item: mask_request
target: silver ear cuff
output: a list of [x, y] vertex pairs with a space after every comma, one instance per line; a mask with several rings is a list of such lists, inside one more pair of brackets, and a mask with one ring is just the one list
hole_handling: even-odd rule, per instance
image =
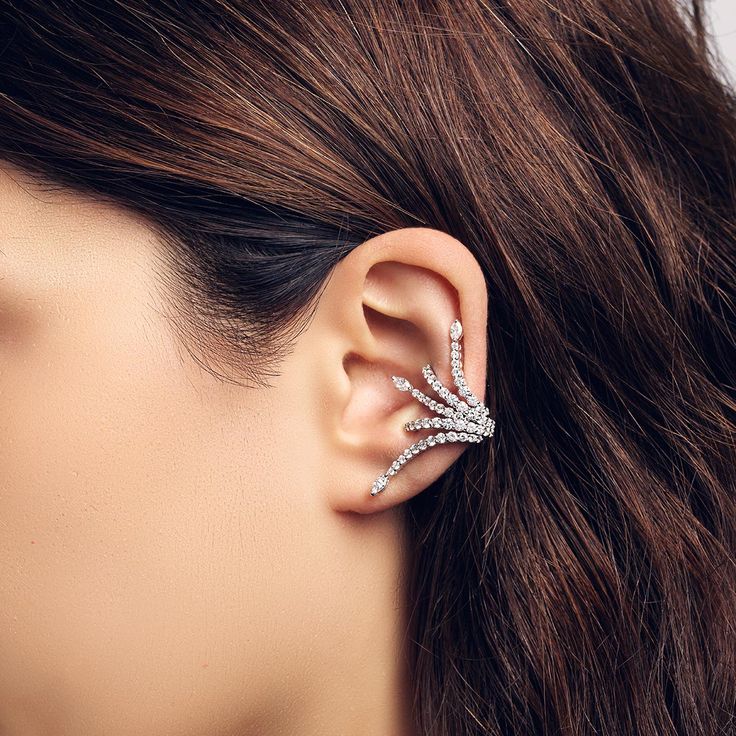
[[405, 423], [404, 430], [411, 431], [433, 428], [450, 430], [430, 435], [407, 448], [373, 484], [370, 492], [373, 497], [385, 489], [391, 476], [395, 475], [412, 458], [431, 447], [448, 442], [479, 442], [492, 436], [495, 428], [495, 420], [490, 418], [488, 409], [470, 390], [463, 375], [460, 342], [463, 332], [461, 323], [456, 318], [450, 327], [452, 376], [459, 394], [464, 400], [452, 393], [439, 381], [430, 364], [423, 366], [422, 372], [428, 384], [447, 404], [436, 401], [412, 386], [405, 377], [392, 376], [393, 384], [401, 391], [410, 391], [413, 397], [436, 413], [437, 417], [416, 419]]

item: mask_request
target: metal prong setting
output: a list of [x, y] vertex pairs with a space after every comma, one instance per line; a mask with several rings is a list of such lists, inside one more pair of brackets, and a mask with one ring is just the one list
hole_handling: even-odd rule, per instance
[[423, 375], [428, 384], [446, 403], [439, 402], [417, 389], [405, 377], [391, 376], [397, 390], [411, 392], [413, 397], [433, 411], [439, 416], [416, 419], [406, 423], [404, 427], [407, 431], [435, 428], [449, 430], [427, 436], [411, 445], [393, 462], [389, 468], [374, 481], [370, 493], [374, 496], [386, 489], [391, 476], [395, 475], [412, 458], [431, 447], [449, 442], [469, 442], [476, 443], [492, 436], [495, 428], [495, 420], [490, 417], [488, 408], [474, 395], [466, 384], [462, 368], [462, 358], [460, 342], [463, 333], [460, 321], [455, 319], [450, 327], [452, 376], [459, 395], [452, 394], [437, 377], [430, 364], [422, 368]]

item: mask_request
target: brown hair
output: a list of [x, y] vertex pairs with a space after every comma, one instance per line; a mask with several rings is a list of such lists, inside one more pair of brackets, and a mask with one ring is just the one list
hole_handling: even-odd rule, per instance
[[205, 359], [262, 381], [309, 315], [330, 270], [352, 247], [382, 230], [422, 224], [447, 231], [472, 249], [489, 282], [488, 404], [499, 425], [492, 442], [469, 447], [446, 475], [407, 504], [407, 523], [416, 545], [410, 578], [414, 711], [422, 735], [480, 734], [723, 734], [736, 732], [736, 397], [734, 392], [736, 111], [704, 31], [701, 5], [679, 6], [667, 0], [336, 0], [59, 2], [16, 0], [0, 3], [0, 155], [45, 178], [119, 203], [147, 216], [167, 242], [188, 343]]

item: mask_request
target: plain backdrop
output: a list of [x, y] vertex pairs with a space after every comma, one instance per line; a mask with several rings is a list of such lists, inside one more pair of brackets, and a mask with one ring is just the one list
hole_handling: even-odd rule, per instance
[[715, 42], [714, 46], [717, 48], [726, 68], [727, 77], [733, 86], [736, 86], [736, 0], [707, 0], [704, 4], [708, 20], [709, 31]]

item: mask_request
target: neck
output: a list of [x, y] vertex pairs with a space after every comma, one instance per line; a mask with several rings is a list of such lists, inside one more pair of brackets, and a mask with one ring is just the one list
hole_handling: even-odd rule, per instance
[[316, 631], [314, 642], [305, 642], [305, 651], [293, 654], [308, 658], [307, 679], [296, 698], [291, 700], [289, 683], [284, 683], [283, 698], [267, 728], [258, 730], [259, 734], [299, 734], [303, 736], [363, 736], [368, 733], [386, 736], [417, 736], [411, 717], [412, 694], [406, 656], [408, 640], [407, 623], [408, 608], [403, 581], [407, 550], [400, 509], [391, 510], [344, 521], [351, 530], [352, 543], [341, 552], [345, 575], [335, 582], [335, 596], [324, 602], [324, 630]]

